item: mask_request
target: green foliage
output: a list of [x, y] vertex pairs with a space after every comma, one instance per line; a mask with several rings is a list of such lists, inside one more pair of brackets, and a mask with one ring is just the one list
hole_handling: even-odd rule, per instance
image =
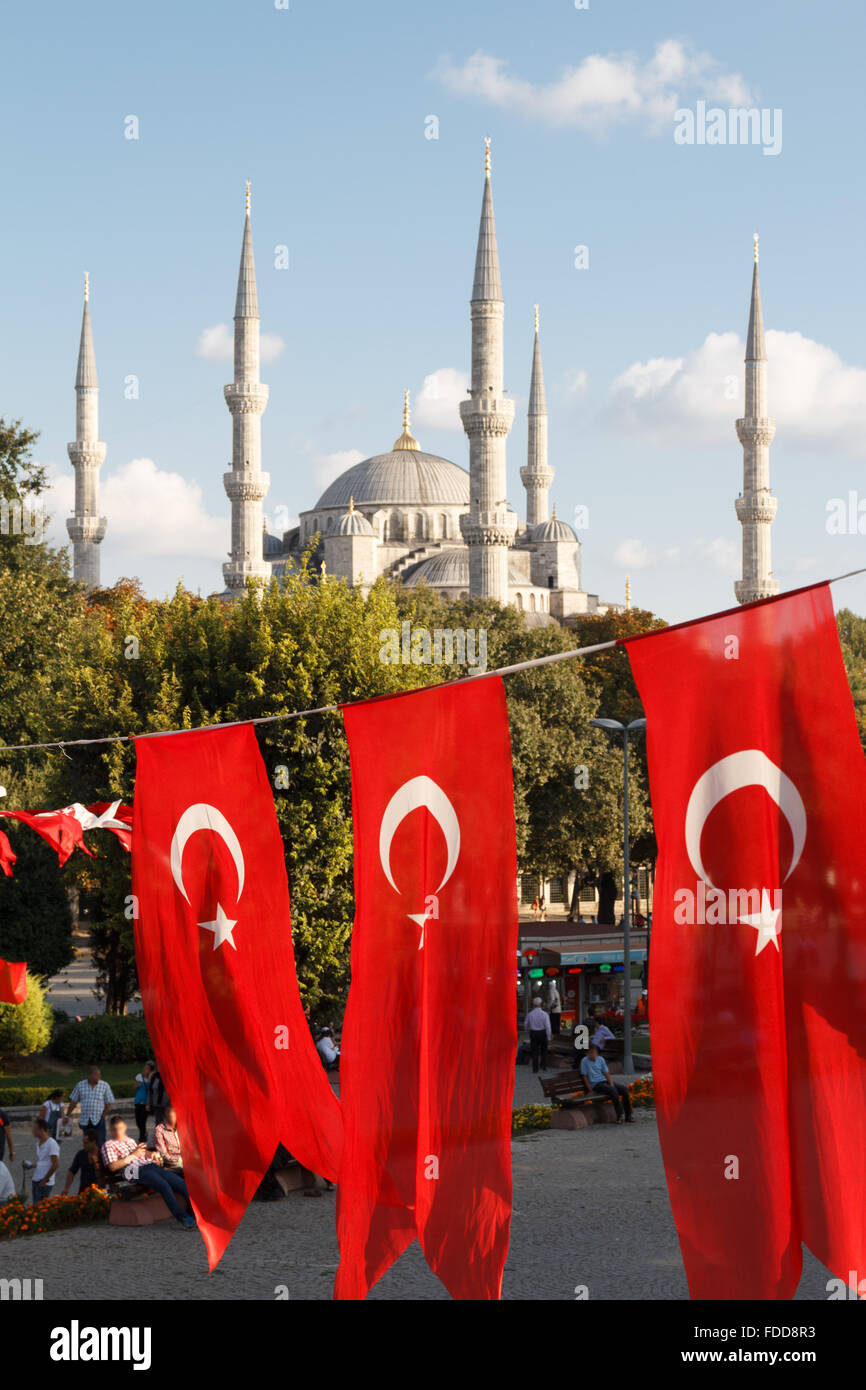
[[27, 996], [21, 1004], [0, 1004], [0, 1055], [29, 1056], [46, 1048], [50, 1040], [53, 1020], [51, 1008], [46, 999], [41, 980], [27, 971]]
[[836, 616], [845, 667], [851, 690], [861, 745], [866, 752], [866, 620], [847, 609], [841, 609]]
[[132, 1062], [154, 1055], [144, 1019], [139, 1016], [121, 1016], [104, 1014], [89, 1017], [72, 1023], [58, 1035], [53, 1048], [54, 1055], [61, 1060], [86, 1066], [107, 1063]]
[[[7, 820], [0, 820], [0, 828], [7, 833], [17, 856], [12, 878], [0, 881], [0, 957], [16, 961], [26, 960], [33, 973], [49, 978], [67, 965], [73, 957], [71, 941], [72, 921], [67, 887], [54, 850], [29, 828]], [[10, 778], [8, 799], [15, 807], [35, 804], [25, 795], [16, 790], [17, 779]]]

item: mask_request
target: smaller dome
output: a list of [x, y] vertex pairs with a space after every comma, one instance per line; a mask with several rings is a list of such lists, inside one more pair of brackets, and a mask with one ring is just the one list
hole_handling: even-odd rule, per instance
[[568, 523], [557, 518], [555, 507], [551, 518], [535, 526], [531, 533], [531, 542], [570, 542], [575, 543], [579, 540], [572, 527]]
[[350, 496], [348, 511], [339, 520], [336, 530], [336, 534], [342, 536], [358, 535], [363, 536], [375, 536], [374, 528], [362, 512], [356, 510], [354, 506], [354, 499]]

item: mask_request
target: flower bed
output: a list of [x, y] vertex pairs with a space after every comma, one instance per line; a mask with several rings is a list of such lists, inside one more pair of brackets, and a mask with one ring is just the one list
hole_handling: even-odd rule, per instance
[[527, 1104], [512, 1111], [512, 1133], [516, 1134], [534, 1130], [548, 1129], [550, 1125], [551, 1107], [543, 1104]]
[[0, 1206], [0, 1240], [12, 1239], [21, 1236], [108, 1219], [112, 1200], [102, 1189], [90, 1187], [84, 1193], [46, 1198], [35, 1206], [29, 1205], [21, 1196], [15, 1196]]
[[629, 1088], [629, 1094], [633, 1106], [655, 1106], [653, 1077], [649, 1073], [630, 1083]]

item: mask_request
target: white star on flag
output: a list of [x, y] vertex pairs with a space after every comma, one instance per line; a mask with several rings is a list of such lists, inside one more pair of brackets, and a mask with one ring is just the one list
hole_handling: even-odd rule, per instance
[[758, 932], [755, 954], [759, 954], [771, 941], [778, 953], [780, 949], [778, 939], [780, 929], [777, 923], [781, 913], [781, 908], [773, 908], [769, 892], [763, 888], [761, 896], [761, 907], [758, 913], [744, 915], [739, 918], [740, 922], [753, 926]]
[[229, 919], [218, 902], [217, 906], [216, 917], [214, 921], [198, 923], [199, 927], [212, 931], [214, 935], [213, 949], [215, 950], [226, 941], [236, 950], [237, 948], [232, 935], [233, 928], [237, 923], [237, 919]]

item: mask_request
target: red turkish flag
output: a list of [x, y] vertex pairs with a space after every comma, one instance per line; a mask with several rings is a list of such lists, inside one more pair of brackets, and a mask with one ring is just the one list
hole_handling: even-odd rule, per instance
[[83, 837], [84, 828], [82, 816], [76, 811], [85, 812], [83, 807], [70, 806], [56, 811], [0, 811], [0, 816], [14, 819], [30, 827], [57, 852], [60, 866], [64, 865], [76, 847], [80, 847], [86, 854], [93, 856], [85, 844]]
[[516, 1039], [516, 862], [510, 739], [502, 680], [493, 678], [356, 705], [343, 710], [352, 769], [356, 910], [352, 948], [352, 980], [343, 1030], [340, 1075], [346, 1141], [337, 1202], [337, 1223], [341, 1257], [334, 1297], [361, 1300], [416, 1236], [431, 1268], [456, 1299], [499, 1299], [511, 1213], [511, 1119]]
[[4, 832], [0, 831], [0, 869], [5, 876], [13, 878], [12, 867], [17, 861], [17, 857], [12, 848], [10, 841]]
[[17, 1004], [23, 1003], [27, 996], [26, 973], [27, 966], [25, 962], [9, 962], [0, 958], [0, 1003]]
[[654, 1079], [667, 1180], [692, 1299], [790, 1299], [800, 1281], [802, 1240], [839, 1278], [866, 1269], [866, 903], [866, 773], [828, 587], [822, 585], [625, 642], [647, 718], [647, 753], [659, 856], [655, 887], [650, 969]]
[[87, 820], [84, 825], [85, 830], [104, 829], [111, 831], [127, 851], [131, 851], [133, 808], [118, 801], [92, 803], [84, 808], [87, 815]]
[[234, 727], [136, 739], [137, 766], [132, 857], [133, 891], [139, 907], [135, 927], [137, 968], [146, 1018], [168, 1094], [177, 1108], [186, 1180], [207, 1247], [210, 1269], [217, 1264], [281, 1142], [307, 1169], [336, 1180], [343, 1132], [339, 1106], [317, 1054], [302, 1007], [295, 970], [284, 854], [268, 780], [251, 725]]

